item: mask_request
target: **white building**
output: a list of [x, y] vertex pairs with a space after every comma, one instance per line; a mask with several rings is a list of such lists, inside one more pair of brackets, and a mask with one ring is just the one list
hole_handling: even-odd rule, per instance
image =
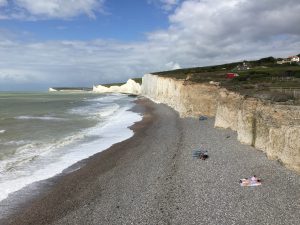
[[290, 56], [289, 58], [291, 62], [299, 62], [300, 60], [300, 58], [297, 56]]
[[290, 64], [294, 62], [300, 62], [300, 57], [296, 56], [290, 56], [290, 57], [282, 59], [283, 60], [277, 61], [277, 64], [281, 64], [290, 63]]

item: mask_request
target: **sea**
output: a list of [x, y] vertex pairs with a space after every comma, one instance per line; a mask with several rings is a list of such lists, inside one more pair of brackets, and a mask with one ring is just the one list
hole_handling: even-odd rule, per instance
[[97, 94], [89, 92], [77, 93], [56, 92], [34, 93], [8, 93], [0, 92], [0, 203], [14, 193], [33, 183], [53, 177], [59, 174], [72, 165], [80, 161], [106, 149], [118, 142], [120, 142], [133, 136], [133, 131], [129, 127], [142, 119], [142, 115], [136, 112], [130, 110], [135, 105], [134, 101], [136, 98], [122, 94]]

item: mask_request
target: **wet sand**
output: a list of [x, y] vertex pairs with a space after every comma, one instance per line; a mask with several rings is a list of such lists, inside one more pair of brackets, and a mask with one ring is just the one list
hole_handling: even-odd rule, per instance
[[[235, 133], [230, 130], [218, 129], [213, 128], [214, 120], [210, 119], [203, 121], [192, 118], [181, 119], [175, 111], [165, 105], [157, 104], [145, 99], [140, 99], [136, 110], [144, 113], [144, 119], [136, 124], [131, 128], [136, 132], [133, 137], [123, 142], [116, 144], [109, 149], [85, 160], [83, 168], [59, 178], [51, 189], [23, 207], [17, 214], [13, 215], [6, 221], [1, 221], [0, 224], [35, 224], [53, 224], [57, 225], [76, 224], [115, 224], [182, 224], [248, 224], [293, 225], [299, 224], [300, 218], [300, 176], [294, 172], [288, 170], [277, 162], [268, 160], [263, 153], [249, 146], [243, 145], [238, 142]], [[254, 174], [263, 179], [262, 186], [254, 187], [240, 187], [238, 179], [248, 177]], [[201, 145], [207, 149], [210, 157], [205, 161], [192, 158], [192, 150]]]

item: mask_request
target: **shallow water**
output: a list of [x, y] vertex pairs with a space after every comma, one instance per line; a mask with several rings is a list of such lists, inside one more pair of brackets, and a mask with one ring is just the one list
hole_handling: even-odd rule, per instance
[[77, 94], [63, 93], [0, 93], [0, 201], [6, 198], [12, 193], [21, 189], [34, 182], [50, 178], [60, 173], [65, 169], [75, 163], [81, 160], [108, 148], [113, 144], [124, 140], [132, 136], [133, 132], [128, 127], [135, 122], [141, 120], [141, 115], [128, 110], [134, 106], [133, 102], [134, 98], [119, 94], [105, 94], [81, 93]]

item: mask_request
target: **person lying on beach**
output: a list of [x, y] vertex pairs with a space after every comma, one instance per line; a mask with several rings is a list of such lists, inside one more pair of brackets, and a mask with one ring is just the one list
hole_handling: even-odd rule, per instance
[[261, 185], [261, 179], [258, 179], [254, 174], [252, 177], [248, 178], [240, 179], [240, 181], [239, 182], [241, 186], [256, 186]]
[[199, 158], [203, 160], [206, 160], [208, 158], [208, 154], [207, 151], [199, 155]]
[[208, 152], [206, 150], [198, 149], [197, 150], [193, 150], [193, 156], [194, 158], [198, 158], [204, 160], [206, 160], [208, 157]]

